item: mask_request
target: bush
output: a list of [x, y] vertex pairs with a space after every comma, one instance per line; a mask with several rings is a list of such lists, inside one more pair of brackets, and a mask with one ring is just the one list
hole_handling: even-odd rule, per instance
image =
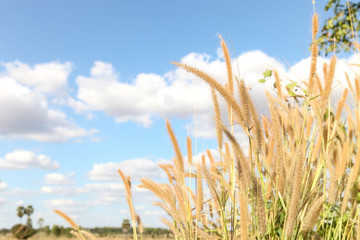
[[37, 232], [30, 226], [19, 224], [17, 224], [11, 228], [11, 231], [14, 237], [18, 239], [27, 239], [32, 236]]

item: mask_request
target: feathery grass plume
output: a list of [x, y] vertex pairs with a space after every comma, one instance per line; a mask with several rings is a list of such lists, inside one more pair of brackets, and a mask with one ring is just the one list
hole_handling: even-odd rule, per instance
[[308, 116], [306, 120], [305, 118], [306, 124], [306, 129], [305, 136], [308, 140], [310, 138], [310, 134], [312, 129], [312, 126], [314, 121], [314, 117], [312, 116]]
[[348, 162], [349, 157], [350, 141], [348, 138], [342, 145], [343, 145], [342, 150], [341, 156], [339, 160], [337, 161], [336, 170], [336, 181], [339, 181], [342, 176], [344, 175]]
[[[221, 121], [221, 115], [218, 100], [217, 101], [217, 96], [215, 92], [214, 88], [211, 88], [211, 92], [214, 106], [215, 118], [215, 123], [219, 121], [220, 123]], [[219, 148], [221, 149], [223, 144], [223, 137], [221, 129], [216, 125], [216, 134]]]
[[321, 196], [316, 199], [307, 212], [302, 222], [301, 229], [300, 231], [305, 232], [311, 231], [314, 227], [316, 223], [324, 204], [325, 198], [324, 196]]
[[323, 69], [322, 67], [324, 79], [326, 79], [328, 74], [328, 65], [325, 61], [323, 64]]
[[169, 121], [166, 120], [166, 127], [172, 143], [176, 156], [176, 160], [175, 162], [176, 168], [180, 170], [183, 174], [184, 170], [184, 167], [183, 156], [180, 150], [180, 148], [176, 139], [175, 135], [171, 126], [169, 122]]
[[316, 77], [317, 60], [318, 52], [318, 48], [317, 44], [315, 40], [313, 40], [311, 50], [311, 57], [310, 74], [308, 84], [308, 93], [309, 95], [313, 94]]
[[268, 118], [266, 116], [262, 116], [262, 124], [264, 129], [265, 137], [268, 138], [269, 138], [269, 126], [270, 124]]
[[263, 148], [264, 139], [263, 137], [263, 133], [260, 121], [254, 105], [252, 101], [250, 101], [250, 111], [252, 118], [252, 122], [254, 135], [255, 141], [255, 149], [257, 154], [261, 153]]
[[246, 127], [247, 127], [246, 132], [250, 130], [250, 122], [251, 120], [252, 128], [254, 133], [255, 141], [255, 148], [257, 153], [261, 152], [263, 143], [263, 135], [260, 120], [256, 111], [255, 106], [250, 96], [243, 80], [239, 81], [237, 78], [238, 89], [239, 87], [239, 93], [243, 110], [243, 117], [245, 122], [244, 123]]
[[52, 210], [66, 220], [75, 230], [78, 230], [79, 229], [77, 225], [71, 218], [61, 211], [59, 210]]
[[350, 81], [350, 79], [347, 73], [345, 71], [345, 76], [347, 83], [348, 87], [349, 87], [351, 92], [354, 92], [354, 90]]
[[174, 178], [171, 174], [169, 168], [164, 164], [158, 164], [158, 166], [164, 170], [168, 178], [170, 184], [173, 184], [173, 180]]
[[312, 19], [312, 37], [311, 56], [311, 60], [310, 73], [308, 85], [308, 93], [309, 95], [313, 94], [315, 82], [317, 62], [318, 48], [316, 40], [316, 35], [318, 31], [318, 15], [315, 13]]
[[214, 200], [214, 202], [216, 209], [220, 209], [221, 204], [219, 195], [216, 188], [216, 184], [213, 177], [212, 176], [209, 171], [204, 164], [202, 167], [202, 174], [205, 178], [209, 189], [212, 196]]
[[315, 77], [316, 81], [316, 85], [318, 89], [317, 93], [316, 91], [315, 94], [320, 93], [324, 92], [323, 91], [323, 88], [321, 83], [320, 80], [319, 76], [317, 74]]
[[319, 20], [318, 18], [318, 14], [315, 13], [312, 19], [312, 39], [315, 40], [317, 32], [318, 32], [318, 24]]
[[242, 79], [241, 81], [236, 78], [239, 91], [239, 94], [241, 102], [242, 110], [245, 123], [244, 121], [244, 123], [246, 127], [250, 128], [250, 109], [249, 104], [250, 98], [247, 91], [244, 81]]
[[266, 231], [267, 225], [266, 212], [265, 205], [262, 194], [262, 189], [261, 184], [260, 184], [253, 179], [253, 185], [256, 189], [255, 188], [256, 194], [256, 211], [258, 215], [259, 232], [263, 235]]
[[196, 168], [196, 182], [197, 180], [196, 189], [197, 193], [196, 194], [196, 219], [199, 220], [201, 216], [201, 213], [203, 209], [203, 189], [202, 182], [201, 167], [199, 163], [197, 163]]
[[359, 102], [360, 100], [360, 77], [358, 76], [357, 75], [355, 79], [354, 83], [355, 82], [356, 98], [357, 102]]
[[232, 161], [230, 149], [229, 143], [225, 143], [225, 154], [223, 154], [225, 162], [226, 171], [229, 173], [231, 172], [231, 161]]
[[203, 155], [201, 156], [202, 164], [202, 165], [206, 165], [206, 162], [205, 155]]
[[200, 228], [198, 227], [196, 227], [196, 230], [200, 238], [198, 239], [204, 239], [215, 240], [219, 240], [219, 238], [213, 235], [211, 235], [206, 232]]
[[249, 224], [248, 207], [248, 199], [247, 195], [246, 186], [243, 177], [241, 177], [239, 181], [239, 186], [240, 190], [238, 194], [239, 194], [240, 210], [240, 239], [243, 240], [247, 240], [248, 238], [248, 228]]
[[143, 188], [145, 188], [151, 191], [152, 192], [161, 199], [168, 204], [173, 205], [174, 205], [175, 199], [174, 195], [171, 192], [169, 195], [169, 192], [165, 190], [162, 186], [166, 186], [164, 185], [158, 184], [151, 180], [147, 178], [143, 178], [139, 181], [143, 184], [138, 186], [138, 187]]
[[334, 204], [336, 200], [337, 194], [337, 189], [336, 172], [335, 167], [330, 163], [326, 163], [328, 164], [328, 168], [330, 173], [329, 196], [329, 201], [328, 199], [329, 204]]
[[153, 205], [157, 206], [161, 208], [175, 221], [177, 229], [181, 231], [181, 234], [178, 236], [184, 236], [188, 237], [188, 232], [189, 234], [187, 227], [186, 220], [179, 212], [176, 208], [175, 206], [169, 206], [159, 202], [153, 202]]
[[345, 189], [343, 201], [342, 200], [341, 212], [343, 213], [346, 211], [347, 205], [348, 202], [351, 194], [351, 190], [355, 182], [358, 177], [360, 166], [360, 150], [359, 152], [360, 143], [357, 144], [358, 151], [356, 155], [355, 163], [351, 169], [346, 187]]
[[278, 73], [276, 70], [273, 70], [273, 75], [274, 73], [276, 87], [278, 94], [279, 98], [282, 99], [283, 95], [282, 97], [282, 92], [280, 80]]
[[239, 144], [235, 138], [230, 132], [222, 123], [218, 123], [221, 127], [225, 134], [232, 144], [234, 149], [236, 158], [237, 158], [238, 162], [237, 166], [239, 174], [243, 173], [246, 183], [247, 186], [249, 186], [251, 182], [251, 178], [250, 167]]
[[188, 162], [191, 166], [192, 162], [192, 146], [191, 139], [188, 135], [187, 140], [187, 152]]
[[131, 198], [131, 185], [130, 185], [128, 180], [126, 176], [124, 174], [119, 168], [118, 171], [118, 172], [122, 179], [125, 186], [126, 192]]
[[131, 187], [131, 183], [130, 176], [128, 176], [126, 177], [123, 172], [119, 169], [118, 168], [118, 172], [122, 179], [125, 186], [126, 192], [126, 197], [128, 205], [130, 210], [133, 226], [133, 236], [134, 240], [137, 240], [136, 223], [134, 207], [132, 201]]
[[229, 90], [232, 96], [233, 94], [234, 96], [233, 78], [232, 68], [231, 63], [231, 59], [228, 50], [227, 46], [221, 35], [219, 35], [219, 37], [221, 40], [221, 44], [223, 51], [226, 64], [227, 71], [228, 77], [228, 82]]
[[185, 220], [185, 216], [187, 216], [187, 208], [186, 208], [188, 200], [188, 197], [183, 190], [184, 189], [177, 184], [173, 186], [173, 190], [175, 194], [178, 206], [180, 213], [183, 218], [183, 220]]
[[225, 99], [229, 105], [233, 108], [239, 120], [239, 124], [243, 127], [244, 121], [243, 115], [239, 105], [231, 94], [219, 83], [214, 79], [207, 74], [200, 70], [194, 67], [192, 67], [186, 64], [176, 62], [172, 62], [172, 64], [174, 64], [195, 75], [199, 77], [205, 81], [211, 86], [217, 90]]
[[324, 107], [327, 105], [328, 99], [329, 98], [332, 87], [332, 84], [334, 79], [336, 64], [337, 59], [335, 55], [331, 57], [329, 68], [325, 82], [324, 91], [322, 96], [322, 100], [321, 107], [325, 109]]
[[207, 148], [206, 152], [210, 161], [211, 165], [214, 165], [215, 163], [213, 156], [210, 150], [208, 149]]
[[297, 152], [295, 168], [293, 173], [294, 175], [294, 182], [293, 186], [289, 205], [287, 214], [287, 218], [285, 224], [285, 235], [289, 237], [292, 235], [297, 217], [301, 194], [301, 188], [303, 172], [303, 155], [301, 147], [300, 149], [297, 149]]
[[284, 159], [283, 147], [282, 138], [281, 127], [280, 116], [273, 102], [269, 99], [269, 104], [268, 102], [270, 112], [270, 116], [272, 125], [272, 132], [274, 135], [276, 151], [275, 159], [274, 163], [275, 175], [274, 177], [278, 191], [283, 195], [284, 187], [284, 175], [283, 171]]
[[343, 107], [347, 98], [348, 92], [348, 88], [345, 88], [345, 89], [339, 102], [337, 107], [336, 112], [335, 120], [338, 121], [339, 121], [341, 116], [342, 110]]
[[167, 219], [161, 217], [160, 219], [165, 225], [169, 227], [169, 228], [173, 233], [176, 236], [181, 236], [181, 234], [179, 230]]
[[136, 220], [138, 227], [138, 229], [141, 234], [143, 233], [143, 226], [142, 221], [139, 215], [136, 214]]

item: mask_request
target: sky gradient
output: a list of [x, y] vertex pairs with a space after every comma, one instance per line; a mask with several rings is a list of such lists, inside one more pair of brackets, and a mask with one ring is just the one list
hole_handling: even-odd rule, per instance
[[[273, 82], [271, 77], [266, 84], [257, 83], [266, 69], [277, 69], [284, 80], [290, 78], [299, 82], [307, 80], [309, 62], [311, 35], [311, 18], [314, 12], [312, 1], [213, 1], [118, 1], [70, 0], [56, 1], [34, 0], [0, 1], [0, 217], [0, 228], [8, 228], [21, 221], [16, 215], [16, 208], [20, 205], [34, 205], [33, 224], [41, 217], [45, 219], [45, 225], [68, 225], [51, 211], [58, 208], [73, 217], [76, 222], [85, 227], [104, 226], [120, 226], [123, 219], [130, 217], [124, 194], [124, 188], [116, 171], [120, 167], [126, 175], [130, 175], [136, 185], [141, 177], [148, 177], [157, 181], [165, 181], [165, 176], [156, 164], [170, 161], [174, 153], [165, 126], [163, 116], [171, 121], [181, 146], [185, 154], [186, 136], [196, 137], [198, 157], [208, 148], [216, 152], [212, 119], [213, 113], [209, 88], [204, 82], [176, 68], [170, 61], [180, 61], [200, 68], [221, 81], [226, 79], [225, 65], [220, 46], [219, 33], [229, 45], [235, 71], [251, 89], [251, 94], [260, 113], [266, 114], [265, 89], [271, 91]], [[142, 218], [145, 226], [162, 226], [158, 218], [166, 216], [160, 209], [151, 205], [156, 199], [152, 194], [134, 186], [134, 201], [137, 211]], [[358, 59], [356, 55], [340, 58], [337, 72], [339, 76], [348, 68], [347, 64]], [[322, 24], [327, 15], [323, 11], [324, 3], [320, 1], [315, 5]], [[321, 58], [318, 66], [329, 60]], [[195, 110], [197, 123], [195, 127]]]

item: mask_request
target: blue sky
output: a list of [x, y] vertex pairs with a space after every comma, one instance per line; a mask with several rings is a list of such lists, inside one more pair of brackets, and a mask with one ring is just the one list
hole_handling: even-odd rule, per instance
[[[195, 65], [221, 79], [224, 75], [224, 61], [219, 46], [218, 34], [222, 35], [239, 67], [240, 74], [253, 89], [252, 93], [260, 112], [266, 109], [262, 89], [269, 86], [256, 84], [264, 70], [273, 68], [287, 76], [306, 79], [311, 33], [312, 1], [186, 1], [120, 1], [66, 0], [60, 1], [15, 0], [0, 2], [0, 160], [0, 228], [12, 226], [20, 221], [15, 214], [17, 206], [32, 204], [35, 210], [33, 221], [41, 217], [45, 219], [45, 224], [67, 224], [52, 212], [53, 208], [63, 210], [83, 226], [119, 226], [124, 218], [129, 218], [123, 187], [115, 171], [119, 167], [137, 183], [140, 177], [147, 177], [164, 182], [164, 177], [155, 164], [171, 160], [173, 152], [165, 127], [162, 115], [171, 120], [184, 152], [185, 139], [188, 134], [195, 140], [195, 128], [198, 154], [209, 149], [216, 149], [212, 124], [212, 110], [208, 87], [198, 79], [174, 68], [170, 61], [180, 61]], [[145, 226], [160, 226], [159, 217], [165, 215], [157, 208], [150, 205], [156, 199], [148, 192], [134, 188], [135, 204]], [[323, 11], [324, 3], [320, 1], [316, 6], [321, 25], [326, 15]], [[194, 125], [194, 112], [196, 108], [197, 126]]]

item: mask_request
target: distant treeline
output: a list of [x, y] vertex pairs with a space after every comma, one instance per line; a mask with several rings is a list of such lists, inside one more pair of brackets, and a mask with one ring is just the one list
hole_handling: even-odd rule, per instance
[[[65, 227], [57, 225], [54, 225], [51, 227], [48, 225], [36, 230], [38, 232], [43, 232], [47, 235], [59, 236], [72, 237], [71, 232], [73, 229], [69, 227]], [[81, 228], [86, 230], [91, 232], [91, 233], [99, 235], [101, 237], [110, 236], [124, 233], [123, 229], [120, 227], [97, 227], [93, 228]], [[144, 228], [143, 233], [143, 234], [147, 235], [156, 236], [162, 235], [169, 234], [172, 232], [167, 229], [159, 228]], [[10, 229], [0, 229], [0, 234], [6, 234], [10, 233]], [[131, 234], [132, 230], [128, 233]]]
[[[106, 236], [120, 234], [124, 233], [122, 228], [120, 227], [97, 227], [88, 229], [91, 233], [97, 234], [100, 236]], [[172, 232], [167, 229], [159, 228], [144, 228], [143, 233], [143, 234], [150, 235], [160, 235], [169, 234]], [[128, 232], [131, 233], [131, 232], [132, 231]]]

